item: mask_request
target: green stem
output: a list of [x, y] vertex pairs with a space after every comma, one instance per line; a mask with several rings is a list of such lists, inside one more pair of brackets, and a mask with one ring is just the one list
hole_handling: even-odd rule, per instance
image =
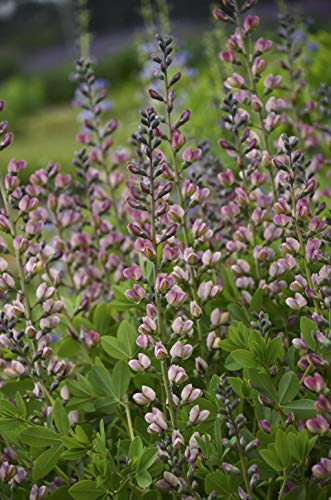
[[[158, 265], [156, 231], [155, 208], [155, 194], [154, 177], [153, 160], [151, 154], [149, 162], [149, 169], [150, 187], [151, 191], [150, 196], [151, 204], [150, 208], [151, 222], [151, 240], [155, 254], [153, 265], [154, 283], [154, 288], [155, 288], [157, 276], [159, 271]], [[161, 362], [161, 370], [164, 387], [167, 399], [169, 413], [172, 427], [176, 429], [177, 425], [171, 388], [169, 383], [167, 361], [168, 360], [164, 359]], [[155, 289], [155, 303], [157, 311], [158, 332], [161, 342], [164, 342], [164, 336], [162, 312], [162, 307], [159, 293]], [[149, 140], [149, 146], [151, 152], [152, 148], [151, 138]]]
[[[32, 319], [31, 306], [29, 299], [27, 287], [25, 279], [23, 261], [19, 249], [14, 248], [15, 255], [20, 284], [23, 295], [23, 299], [25, 308], [25, 313], [26, 319], [30, 321]], [[10, 226], [10, 230], [13, 241], [17, 235], [16, 227], [13, 216], [11, 208], [9, 203], [2, 173], [0, 173], [0, 189], [8, 219]]]
[[287, 478], [286, 474], [286, 470], [284, 469], [283, 471], [284, 477], [282, 485], [278, 496], [278, 500], [281, 500], [282, 496], [283, 498], [285, 488], [286, 486]]
[[[310, 289], [314, 291], [314, 287], [310, 270], [305, 254], [305, 246], [302, 233], [296, 215], [296, 201], [293, 183], [291, 181], [291, 189], [292, 211], [292, 216], [294, 221], [296, 232], [299, 242], [306, 275], [307, 281]], [[321, 313], [320, 308], [318, 302], [316, 298], [314, 298], [313, 300], [315, 311], [319, 316]], [[289, 159], [290, 158], [291, 177], [294, 178], [294, 173], [292, 167], [292, 158], [290, 153]]]
[[132, 441], [133, 441], [135, 437], [133, 427], [130, 410], [127, 398], [126, 398], [123, 404], [124, 404], [127, 421], [129, 432], [131, 442]]
[[[184, 215], [181, 221], [182, 222], [184, 241], [186, 248], [190, 247], [189, 236], [189, 232], [187, 224], [183, 198], [181, 190], [181, 182], [180, 175], [177, 163], [176, 153], [172, 146], [173, 129], [171, 121], [171, 112], [167, 107], [167, 122], [171, 154], [175, 177], [175, 183], [177, 190], [180, 207], [184, 210]], [[190, 278], [190, 286], [193, 299], [197, 303], [200, 301], [197, 293], [197, 282], [193, 266], [188, 265]], [[196, 322], [198, 337], [201, 349], [201, 355], [204, 356], [206, 351], [206, 347], [199, 317]], [[169, 88], [168, 75], [166, 71], [165, 76], [165, 86], [166, 102], [168, 102], [169, 96]]]
[[[245, 37], [242, 28], [240, 18], [240, 14], [237, 8], [235, 13], [237, 26], [242, 45], [242, 52], [244, 59], [244, 63], [249, 80], [251, 88], [255, 95], [258, 97], [257, 87], [253, 73], [251, 68], [250, 61], [246, 46]], [[259, 119], [262, 142], [264, 150], [270, 155], [268, 143], [268, 134], [264, 124], [263, 114], [261, 108], [257, 113]], [[272, 173], [271, 167], [267, 167], [270, 179], [273, 197], [274, 202], [278, 201], [277, 200], [275, 182]]]

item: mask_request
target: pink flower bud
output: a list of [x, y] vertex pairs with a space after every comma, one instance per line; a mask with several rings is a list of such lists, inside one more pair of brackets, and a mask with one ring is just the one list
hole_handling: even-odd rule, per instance
[[323, 378], [323, 377], [316, 372], [313, 376], [309, 376], [305, 377], [304, 382], [304, 384], [310, 391], [319, 392], [323, 391], [324, 388], [325, 390], [326, 384]]
[[168, 370], [168, 378], [170, 382], [176, 385], [180, 385], [188, 379], [188, 377], [184, 369], [184, 368], [181, 367], [177, 365], [171, 365]]
[[193, 388], [192, 384], [187, 384], [183, 389], [181, 393], [181, 400], [184, 402], [191, 403], [195, 401], [202, 396], [203, 393], [201, 389], [193, 389]]
[[162, 342], [158, 342], [155, 344], [154, 353], [155, 358], [160, 360], [165, 359], [168, 355], [168, 353], [165, 347]]
[[305, 298], [299, 293], [295, 293], [295, 298], [287, 298], [285, 302], [291, 309], [295, 310], [299, 310], [303, 308], [307, 305], [307, 302]]
[[144, 298], [145, 296], [145, 291], [143, 287], [139, 285], [135, 284], [133, 287], [133, 289], [125, 291], [125, 296], [130, 300], [134, 302], [140, 303]]
[[189, 421], [192, 423], [201, 423], [205, 421], [208, 417], [210, 415], [210, 411], [208, 410], [200, 410], [200, 408], [198, 405], [194, 405], [190, 411], [189, 416]]
[[185, 301], [187, 297], [187, 295], [178, 285], [174, 285], [171, 289], [166, 295], [166, 299], [169, 305], [174, 305], [172, 306], [178, 307], [182, 305]]
[[179, 335], [182, 335], [191, 336], [193, 332], [193, 321], [189, 320], [184, 321], [182, 317], [178, 317], [172, 324], [172, 328], [173, 332]]
[[142, 391], [143, 392], [134, 394], [132, 398], [137, 404], [142, 405], [148, 405], [155, 400], [156, 396], [155, 392], [152, 388], [143, 385], [142, 387]]
[[270, 425], [269, 421], [265, 420], [259, 420], [258, 423], [259, 428], [265, 432], [270, 433], [271, 429], [271, 425]]
[[254, 16], [248, 15], [244, 20], [243, 26], [246, 33], [250, 32], [251, 31], [257, 27], [259, 25], [260, 19], [258, 16]]
[[190, 304], [190, 312], [193, 317], [197, 318], [201, 317], [202, 313], [202, 309], [201, 308], [197, 303], [196, 301], [191, 301]]
[[321, 415], [317, 415], [317, 416], [313, 418], [306, 421], [306, 428], [311, 432], [315, 434], [324, 434], [328, 432], [329, 430], [329, 424], [325, 418]]
[[225, 171], [218, 174], [217, 177], [220, 183], [225, 186], [230, 186], [234, 184], [235, 182], [235, 177], [233, 171], [230, 169], [225, 170]]
[[172, 358], [181, 358], [185, 359], [189, 357], [193, 351], [193, 347], [189, 344], [184, 345], [179, 341], [177, 341], [172, 347], [170, 351], [170, 354]]

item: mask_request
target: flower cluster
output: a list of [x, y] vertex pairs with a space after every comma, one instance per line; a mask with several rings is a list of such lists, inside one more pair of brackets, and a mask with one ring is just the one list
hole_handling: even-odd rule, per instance
[[[26, 162], [13, 159], [0, 175], [2, 206], [0, 213], [0, 345], [1, 349], [0, 450], [0, 491], [4, 498], [111, 498], [179, 498], [183, 500], [225, 498], [327, 498], [331, 493], [331, 405], [330, 380], [331, 344], [331, 234], [329, 170], [330, 132], [329, 87], [323, 84], [317, 92], [308, 88], [303, 75], [304, 41], [288, 11], [281, 14], [277, 45], [258, 34], [260, 18], [248, 12], [257, 1], [224, 0], [214, 11], [216, 21], [234, 28], [216, 61], [228, 69], [221, 108], [221, 129], [218, 144], [190, 137], [193, 115], [181, 95], [182, 74], [175, 69], [173, 37], [158, 33], [152, 59], [156, 80], [146, 94], [149, 105], [141, 111], [138, 129], [130, 138], [130, 149], [112, 149], [117, 120], [109, 119], [109, 103], [104, 83], [97, 80], [90, 62], [81, 58], [77, 63], [75, 104], [79, 109], [81, 129], [76, 138], [81, 148], [74, 156], [75, 174], [68, 174], [55, 162], [26, 176]], [[0, 151], [10, 146], [13, 138], [5, 121], [0, 122]]]

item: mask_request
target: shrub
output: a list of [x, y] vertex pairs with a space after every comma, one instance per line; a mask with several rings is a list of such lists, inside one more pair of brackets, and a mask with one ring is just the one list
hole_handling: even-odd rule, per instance
[[[292, 16], [284, 14], [280, 22], [278, 56], [271, 41], [254, 35], [260, 18], [246, 13], [256, 1], [224, 0], [213, 16], [235, 28], [219, 58], [236, 68], [225, 81], [220, 148], [227, 155], [225, 164], [211, 153], [207, 141], [189, 142], [183, 132], [192, 115], [189, 109], [178, 110], [181, 74], [172, 70], [172, 37], [157, 34], [158, 52], [152, 55], [159, 83], [148, 90], [153, 105], [141, 111], [139, 128], [131, 137], [132, 152], [111, 148], [118, 121], [103, 119], [108, 108], [104, 83], [97, 80], [89, 61], [79, 60], [76, 69], [77, 92], [75, 98], [84, 126], [76, 140], [83, 146], [75, 155], [76, 177], [61, 173], [61, 166], [53, 163], [33, 173], [25, 185], [20, 177], [27, 163], [11, 159], [5, 175], [0, 172], [0, 188], [4, 204], [0, 214], [1, 240], [1, 299], [2, 397], [0, 401], [0, 425], [2, 452], [1, 490], [5, 498], [164, 498], [278, 498], [327, 499], [330, 495], [331, 460], [330, 449], [331, 400], [329, 386], [331, 294], [329, 188], [324, 185], [330, 174], [328, 159], [330, 144], [329, 88], [325, 85], [307, 101], [300, 57], [302, 51]], [[279, 58], [283, 76], [267, 73], [267, 58]], [[8, 148], [14, 137], [2, 121], [0, 149]]]

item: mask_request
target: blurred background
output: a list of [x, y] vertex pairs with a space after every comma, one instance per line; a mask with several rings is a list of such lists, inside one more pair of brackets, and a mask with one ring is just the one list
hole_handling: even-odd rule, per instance
[[[185, 78], [182, 89], [185, 106], [193, 108], [192, 133], [220, 137], [217, 128], [210, 131], [205, 130], [206, 103], [210, 103], [211, 121], [217, 122], [219, 113], [218, 106], [222, 91], [221, 79], [227, 72], [217, 56], [224, 47], [226, 36], [223, 23], [214, 23], [211, 14], [215, 2], [204, 0], [104, 0], [0, 0], [0, 98], [6, 101], [5, 116], [16, 136], [15, 143], [1, 155], [6, 160], [13, 156], [27, 159], [31, 169], [42, 167], [50, 160], [59, 161], [69, 168], [76, 147], [75, 138], [80, 128], [72, 104], [75, 86], [72, 77], [75, 60], [82, 51], [90, 54], [95, 62], [98, 76], [109, 83], [110, 114], [120, 121], [118, 143], [125, 146], [138, 121], [138, 110], [144, 106], [151, 77], [151, 68], [148, 61], [153, 47], [154, 33], [159, 30], [176, 34], [177, 66], [184, 72]], [[289, 10], [298, 18], [298, 26], [308, 32], [305, 41], [308, 56], [306, 62], [312, 84], [318, 85], [320, 80], [331, 83], [331, 67], [329, 63], [331, 50], [330, 20], [331, 6], [330, 0], [288, 0]], [[277, 1], [261, 0], [255, 10], [262, 18], [259, 36], [277, 32]], [[313, 56], [318, 50], [318, 57]]]

